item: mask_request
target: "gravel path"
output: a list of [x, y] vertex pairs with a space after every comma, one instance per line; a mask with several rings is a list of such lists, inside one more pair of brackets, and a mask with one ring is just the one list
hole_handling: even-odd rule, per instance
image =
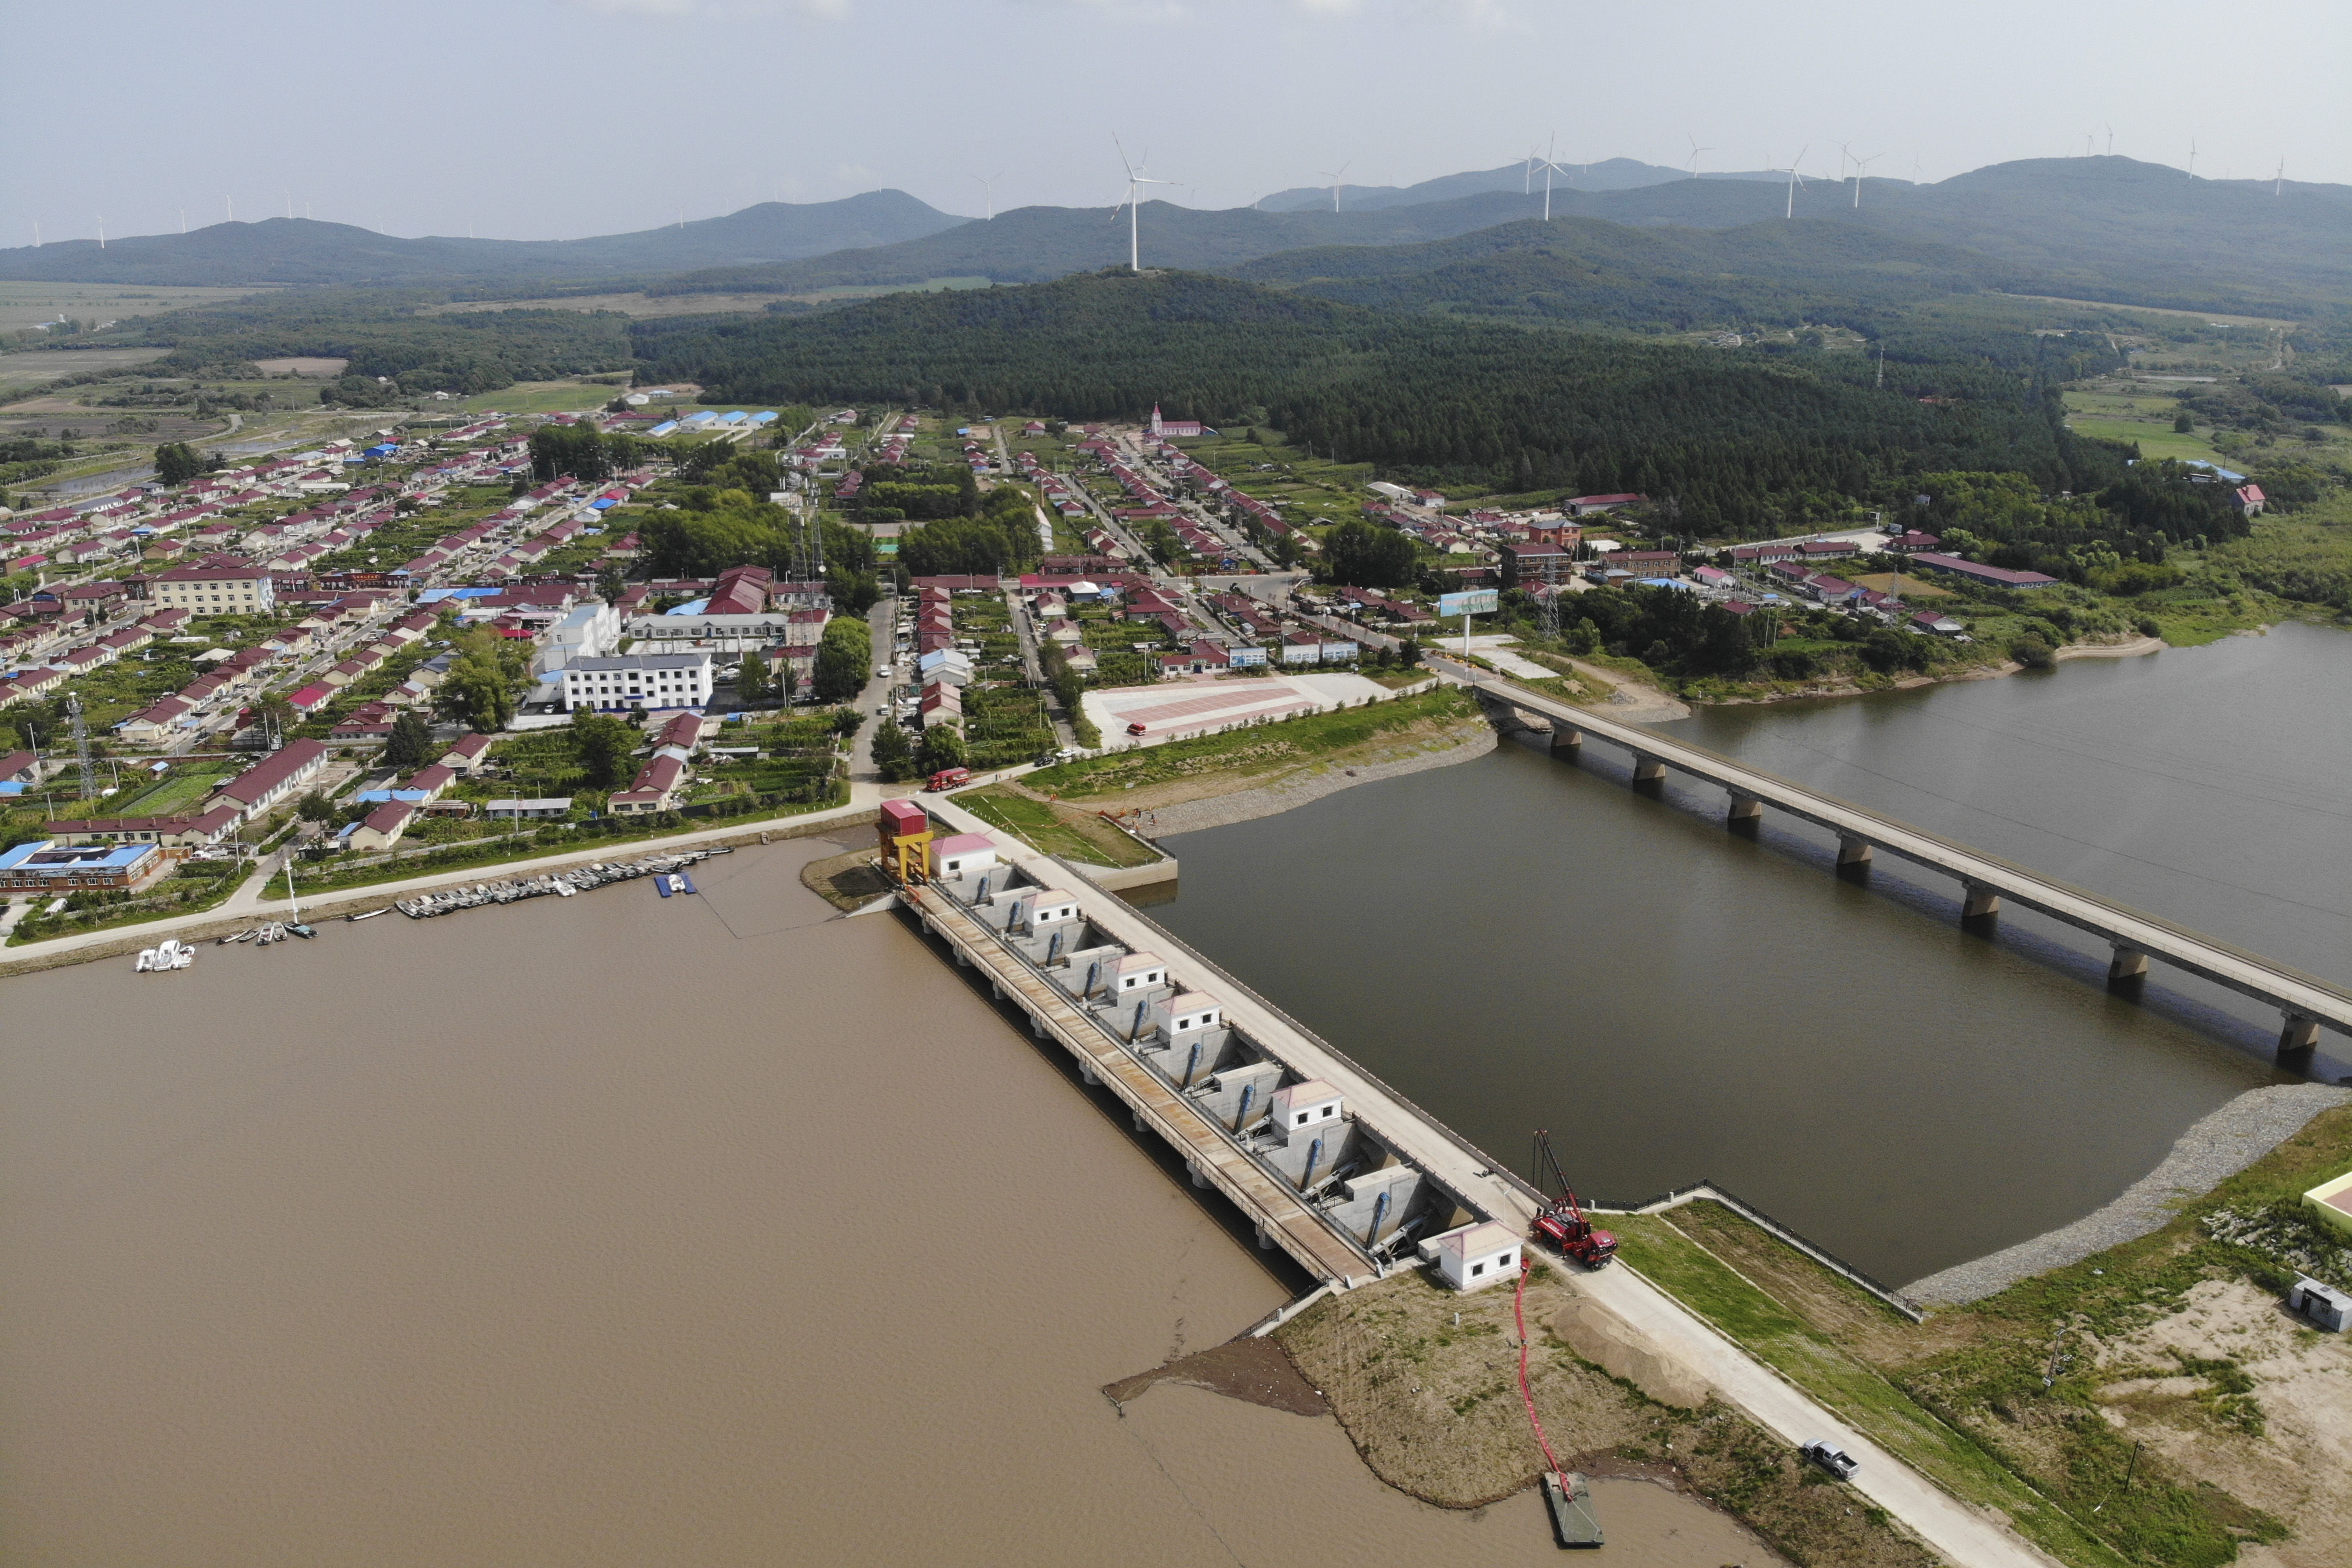
[[2322, 1110], [2352, 1101], [2352, 1089], [2315, 1084], [2270, 1086], [2245, 1092], [2197, 1122], [2179, 1139], [2162, 1163], [2116, 1199], [2081, 1220], [1983, 1258], [1938, 1272], [1906, 1287], [1903, 1293], [1924, 1305], [1958, 1305], [1990, 1296], [2028, 1277], [2074, 1263], [2102, 1250], [2151, 1233], [2172, 1220], [2180, 1201], [2200, 1195], [2260, 1159]]
[[1305, 805], [1348, 787], [1469, 761], [1492, 752], [1499, 742], [1497, 735], [1481, 726], [1480, 731], [1453, 744], [1440, 743], [1384, 761], [1303, 772], [1274, 784], [1247, 791], [1171, 805], [1145, 813], [1139, 831], [1155, 839], [1267, 816]]

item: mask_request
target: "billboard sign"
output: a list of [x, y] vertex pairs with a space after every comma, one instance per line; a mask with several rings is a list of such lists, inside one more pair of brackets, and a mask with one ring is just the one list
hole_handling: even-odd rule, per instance
[[1449, 618], [1457, 616], [1499, 613], [1499, 590], [1488, 588], [1441, 595], [1436, 611], [1440, 617]]

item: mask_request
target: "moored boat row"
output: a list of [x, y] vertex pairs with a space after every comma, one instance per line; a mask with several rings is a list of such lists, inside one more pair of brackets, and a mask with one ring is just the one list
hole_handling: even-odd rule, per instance
[[[650, 858], [635, 862], [598, 862], [561, 873], [551, 873], [530, 879], [484, 882], [430, 892], [395, 902], [392, 907], [412, 919], [424, 919], [489, 904], [504, 904], [546, 896], [568, 898], [596, 888], [650, 876], [659, 878], [682, 877], [683, 868], [710, 856], [732, 852], [729, 846]], [[665, 895], [671, 884], [663, 881]]]

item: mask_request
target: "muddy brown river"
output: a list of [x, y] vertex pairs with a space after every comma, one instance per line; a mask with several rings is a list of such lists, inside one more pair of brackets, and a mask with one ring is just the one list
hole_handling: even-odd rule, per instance
[[[508, 1568], [806, 1563], [1490, 1564], [1557, 1560], [1533, 1494], [1469, 1515], [1421, 1506], [1372, 1479], [1337, 1426], [1166, 1385], [1116, 1411], [1098, 1385], [1233, 1335], [1283, 1300], [1292, 1287], [894, 916], [835, 921], [793, 874], [828, 843], [741, 853], [697, 869], [704, 897], [661, 900], [646, 884], [425, 921], [330, 922], [315, 943], [205, 951], [187, 973], [134, 976], [127, 958], [0, 982], [0, 1555], [14, 1566]], [[1654, 1486], [1601, 1482], [1610, 1561], [1628, 1568], [1708, 1568], [1771, 1559], [1722, 1517]]]

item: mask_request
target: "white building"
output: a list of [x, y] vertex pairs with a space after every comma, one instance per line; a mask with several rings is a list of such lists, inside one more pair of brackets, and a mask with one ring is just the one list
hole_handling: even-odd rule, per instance
[[705, 707], [709, 702], [712, 687], [712, 657], [705, 651], [590, 657], [571, 663], [562, 670], [562, 702], [567, 712], [585, 706], [602, 711]]
[[1434, 1236], [1420, 1243], [1417, 1249], [1424, 1259], [1433, 1262], [1445, 1284], [1457, 1290], [1473, 1290], [1516, 1277], [1523, 1239], [1510, 1228], [1495, 1221], [1481, 1221]]
[[617, 608], [601, 600], [591, 600], [575, 606], [541, 637], [533, 656], [530, 673], [540, 677], [568, 667], [577, 659], [609, 656], [619, 646], [621, 621]]

